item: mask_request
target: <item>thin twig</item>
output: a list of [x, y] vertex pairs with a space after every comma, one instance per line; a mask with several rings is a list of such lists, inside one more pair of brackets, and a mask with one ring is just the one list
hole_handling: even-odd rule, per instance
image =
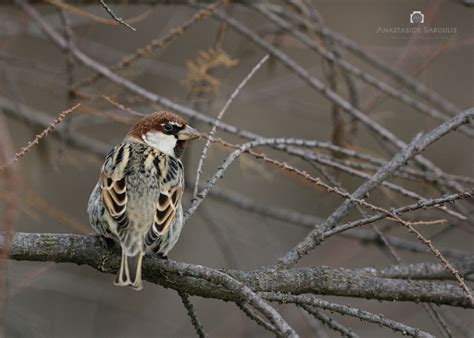
[[[402, 150], [408, 145], [377, 122], [352, 105], [337, 94], [315, 77], [310, 75], [309, 72], [288, 55], [270, 44], [255, 33], [239, 21], [216, 9], [214, 15], [221, 20], [225, 21], [238, 32], [243, 35], [268, 52], [307, 83], [311, 87], [319, 92], [330, 101], [338, 105], [341, 109], [349, 114], [356, 119], [360, 121], [384, 140], [390, 144]], [[415, 157], [415, 161], [424, 168], [428, 168], [435, 176], [440, 177], [444, 175], [443, 171], [422, 155]], [[456, 182], [448, 180], [449, 184], [454, 188], [458, 190], [463, 190], [462, 186]]]
[[[312, 28], [320, 34], [331, 39], [338, 44], [381, 72], [390, 76], [401, 83], [405, 87], [411, 90], [428, 101], [436, 105], [445, 111], [454, 114], [460, 110], [456, 106], [426, 86], [414, 77], [400, 71], [377, 56], [372, 54], [360, 46], [354, 41], [337, 32], [331, 30], [326, 26], [315, 24]], [[282, 7], [273, 5], [270, 9], [282, 16], [284, 16], [299, 21], [301, 21], [296, 15]]]
[[344, 326], [332, 318], [323, 313], [315, 307], [305, 304], [297, 304], [302, 308], [319, 320], [324, 324], [333, 330], [340, 333], [344, 337], [355, 338], [360, 337], [351, 330], [351, 329]]
[[442, 334], [443, 333], [446, 338], [453, 338], [452, 332], [444, 319], [442, 315], [434, 305], [430, 304], [424, 304], [423, 306], [426, 308], [429, 315], [432, 320], [438, 327], [438, 328]]
[[248, 304], [241, 302], [243, 303], [237, 303], [237, 305], [248, 317], [267, 330], [274, 333], [278, 335], [279, 334], [277, 329], [270, 323], [257, 314]]
[[[114, 19], [105, 18], [83, 10], [69, 3], [67, 3], [61, 0], [41, 0], [41, 2], [46, 2], [51, 4], [72, 14], [85, 17], [91, 20], [96, 23], [104, 24], [109, 25], [119, 25], [122, 24], [118, 22]], [[133, 17], [126, 19], [129, 23], [137, 23], [143, 20], [147, 17], [152, 13], [152, 8], [149, 8], [143, 13]], [[94, 4], [98, 1], [94, 0]]]
[[196, 331], [197, 335], [201, 338], [203, 338], [208, 337], [205, 331], [203, 326], [199, 320], [193, 305], [191, 302], [187, 293], [178, 291], [178, 293], [187, 311], [187, 313], [191, 320], [191, 322]]
[[[395, 171], [409, 160], [418, 154], [431, 144], [459, 126], [470, 122], [474, 115], [474, 107], [457, 115], [453, 118], [447, 121], [423, 136], [414, 140], [385, 165], [373, 176], [358, 188], [351, 196], [356, 199], [363, 198], [369, 192], [379, 185]], [[346, 200], [342, 205], [335, 210], [317, 230], [314, 230], [302, 241], [279, 260], [279, 265], [283, 265], [287, 266], [295, 263], [317, 245], [317, 239], [320, 235], [320, 231], [326, 231], [333, 227], [346, 216], [355, 205], [351, 200]]]
[[119, 109], [120, 109], [129, 113], [132, 115], [142, 117], [146, 116], [143, 114], [131, 109], [131, 108], [125, 106], [118, 102], [114, 100], [110, 97], [105, 95], [101, 96], [108, 102]]
[[[305, 160], [312, 160], [324, 165], [332, 167], [347, 173], [351, 175], [367, 179], [372, 177], [368, 174], [359, 170], [355, 170], [343, 164], [335, 162], [324, 155], [321, 155], [314, 152], [304, 151], [297, 148], [292, 148], [294, 154]], [[412, 191], [395, 184], [384, 180], [380, 185], [400, 194], [416, 200], [422, 200], [424, 197]], [[249, 149], [247, 152], [255, 157], [263, 160], [269, 163], [274, 164], [278, 167], [291, 171], [305, 178], [298, 170], [288, 165], [284, 165], [280, 162], [270, 158], [266, 155], [262, 153], [257, 153]], [[325, 142], [321, 142], [310, 140], [299, 140], [297, 143], [295, 139], [295, 145], [307, 147], [320, 147]], [[444, 212], [461, 220], [466, 221], [467, 217], [444, 206], [437, 207]], [[225, 141], [219, 138], [215, 138], [214, 141], [231, 148], [238, 149], [240, 146]], [[329, 148], [335, 149], [338, 147], [333, 145]], [[281, 145], [277, 149], [285, 150]], [[382, 162], [382, 166], [386, 164], [386, 162]]]
[[[180, 25], [171, 29], [166, 35], [160, 38], [151, 40], [146, 46], [136, 49], [135, 52], [122, 58], [119, 62], [110, 67], [111, 70], [116, 71], [126, 68], [150, 53], [157, 48], [164, 48], [177, 38], [185, 33], [196, 22], [208, 18], [215, 9], [223, 3], [223, 0], [221, 0], [212, 4], [207, 7], [196, 12], [191, 18]], [[88, 86], [92, 84], [103, 77], [104, 75], [97, 73], [86, 79], [81, 81], [74, 85], [75, 90], [81, 87]]]
[[[68, 105], [72, 105], [76, 97], [72, 89], [72, 86], [75, 80], [75, 60], [71, 54], [69, 47], [65, 52], [66, 60], [66, 71], [67, 77], [66, 81], [67, 87], [67, 99]], [[62, 25], [64, 29], [64, 36], [69, 46], [74, 45], [74, 37], [73, 32], [70, 21], [68, 15], [64, 9], [60, 8], [58, 10]], [[60, 146], [59, 153], [60, 157], [64, 153], [66, 142], [72, 128], [72, 118], [64, 120], [63, 139]]]
[[16, 162], [30, 151], [33, 146], [38, 144], [41, 140], [54, 130], [57, 125], [60, 124], [67, 115], [77, 109], [81, 104], [80, 102], [72, 107], [60, 113], [56, 119], [50, 123], [50, 125], [39, 134], [35, 138], [34, 140], [29, 142], [25, 147], [21, 148], [19, 152], [16, 153], [14, 158], [11, 159], [1, 166], [0, 167], [0, 172], [6, 168]]
[[[416, 203], [404, 206], [393, 210], [392, 212], [398, 214], [419, 209], [424, 209], [431, 206], [438, 205], [442, 205], [445, 203], [454, 203], [457, 199], [472, 198], [474, 195], [474, 190], [470, 190], [458, 193], [444, 196], [438, 198], [426, 200], [421, 200]], [[327, 238], [334, 235], [348, 230], [354, 228], [359, 227], [366, 224], [372, 223], [376, 221], [386, 217], [386, 213], [379, 213], [379, 214], [340, 225], [334, 227], [328, 230], [324, 233], [323, 238]]]
[[232, 102], [237, 96], [245, 85], [268, 59], [269, 55], [267, 54], [255, 65], [247, 75], [240, 83], [232, 93], [218, 114], [207, 137], [207, 140], [201, 154], [198, 164], [196, 173], [195, 184], [192, 197], [193, 199], [197, 196], [200, 177], [202, 173], [203, 164], [207, 154], [208, 149], [211, 143], [216, 132], [217, 125], [223, 117], [228, 108]]
[[294, 295], [279, 293], [265, 292], [261, 292], [260, 295], [264, 298], [268, 300], [286, 303], [304, 304], [329, 310], [343, 314], [348, 315], [367, 321], [378, 324], [399, 332], [415, 337], [427, 337], [435, 338], [431, 334], [395, 321], [388, 319], [381, 315], [374, 314], [367, 311], [362, 310], [345, 305], [342, 305], [328, 302], [317, 298], [311, 295]]
[[106, 4], [104, 0], [99, 0], [99, 1], [102, 6], [112, 18], [120, 24], [124, 26], [133, 31], [136, 31], [136, 29], [127, 23], [121, 18], [116, 15], [110, 7]]
[[[318, 53], [327, 60], [336, 64], [344, 70], [348, 72], [352, 75], [360, 79], [392, 97], [395, 98], [421, 112], [425, 113], [438, 120], [443, 122], [450, 118], [450, 116], [430, 107], [422, 102], [412, 98], [408, 95], [397, 89], [377, 79], [371, 75], [354, 66], [340, 57], [338, 57], [332, 52], [322, 47], [316, 43], [308, 36], [292, 27], [289, 23], [279, 17], [268, 10], [267, 6], [257, 5], [253, 5], [257, 10], [269, 20], [288, 31], [310, 48]], [[469, 128], [460, 128], [467, 136], [474, 137], [474, 130], [468, 127]]]

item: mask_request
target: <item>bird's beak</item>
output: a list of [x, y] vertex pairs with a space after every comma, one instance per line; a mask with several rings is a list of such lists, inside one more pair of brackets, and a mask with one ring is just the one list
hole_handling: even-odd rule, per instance
[[186, 126], [186, 127], [177, 133], [178, 137], [178, 140], [184, 140], [182, 141], [189, 140], [200, 138], [201, 134], [196, 130], [193, 128], [189, 126]]

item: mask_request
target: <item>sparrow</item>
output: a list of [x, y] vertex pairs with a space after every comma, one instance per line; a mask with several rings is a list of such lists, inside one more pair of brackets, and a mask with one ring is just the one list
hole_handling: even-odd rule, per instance
[[112, 240], [119, 244], [121, 249], [121, 263], [114, 284], [120, 286], [129, 286], [137, 291], [142, 289], [141, 269], [143, 256], [147, 253], [154, 252], [165, 259], [179, 238], [183, 224], [183, 213], [181, 201], [184, 189], [184, 169], [180, 157], [183, 153], [187, 141], [198, 138], [200, 134], [186, 123], [184, 119], [174, 113], [166, 112], [158, 112], [146, 116], [135, 123], [121, 144], [113, 148], [106, 157], [101, 169], [99, 179], [90, 196], [87, 209], [91, 225], [95, 231], [109, 241]]

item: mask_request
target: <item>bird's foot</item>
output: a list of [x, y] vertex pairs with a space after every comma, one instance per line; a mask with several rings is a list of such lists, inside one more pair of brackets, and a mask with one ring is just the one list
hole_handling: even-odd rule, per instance
[[97, 234], [97, 236], [101, 242], [104, 248], [105, 247], [108, 251], [113, 250], [116, 246], [116, 244], [114, 240], [112, 239], [99, 234]]
[[168, 260], [168, 256], [166, 255], [161, 254], [163, 253], [156, 253], [157, 256], [161, 259]]

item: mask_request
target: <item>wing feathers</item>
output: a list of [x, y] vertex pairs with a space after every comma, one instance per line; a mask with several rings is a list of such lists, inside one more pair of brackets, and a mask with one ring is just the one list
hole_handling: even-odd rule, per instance
[[116, 220], [120, 227], [124, 227], [129, 224], [126, 215], [126, 207], [128, 199], [126, 189], [126, 182], [125, 169], [128, 163], [130, 156], [130, 147], [125, 144], [121, 144], [120, 146], [116, 147], [108, 157], [103, 167], [100, 179], [102, 191], [102, 197], [105, 207], [111, 216]]
[[174, 218], [179, 204], [182, 191], [181, 187], [178, 185], [173, 188], [169, 191], [165, 192], [161, 192], [158, 201], [153, 226], [151, 230], [153, 231], [155, 235], [159, 235], [165, 232], [173, 220]]

